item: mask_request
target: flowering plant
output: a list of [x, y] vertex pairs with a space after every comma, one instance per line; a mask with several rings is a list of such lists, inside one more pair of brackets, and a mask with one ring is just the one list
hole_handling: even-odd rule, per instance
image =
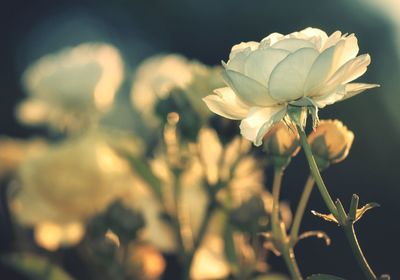
[[[30, 97], [18, 107], [17, 113], [21, 122], [28, 125], [41, 124], [51, 130], [51, 137], [23, 141], [9, 138], [0, 138], [0, 178], [7, 184], [8, 204], [15, 222], [15, 227], [29, 244], [36, 244], [42, 248], [21, 248], [31, 254], [14, 254], [5, 258], [9, 265], [34, 277], [47, 277], [50, 270], [63, 279], [71, 279], [68, 274], [36, 254], [44, 250], [49, 258], [63, 254], [64, 247], [72, 247], [81, 262], [90, 272], [90, 278], [125, 279], [167, 279], [171, 264], [176, 263], [182, 279], [289, 279], [284, 275], [274, 273], [268, 262], [271, 253], [284, 258], [291, 279], [304, 279], [294, 253], [295, 245], [306, 237], [323, 238], [329, 246], [331, 238], [320, 230], [301, 232], [301, 224], [312, 190], [316, 185], [330, 213], [326, 214], [312, 211], [314, 215], [338, 224], [344, 231], [357, 261], [367, 279], [378, 279], [364, 256], [354, 230], [354, 225], [366, 211], [378, 205], [372, 202], [360, 208], [358, 195], [353, 195], [349, 210], [345, 210], [340, 200], [333, 201], [320, 173], [331, 165], [343, 161], [349, 154], [355, 134], [338, 120], [319, 120], [318, 110], [379, 85], [351, 82], [365, 73], [370, 62], [369, 54], [358, 55], [357, 37], [336, 31], [329, 36], [318, 28], [307, 28], [287, 35], [273, 33], [259, 42], [241, 43], [232, 47], [229, 59], [222, 68], [207, 66], [179, 55], [156, 55], [145, 60], [134, 73], [130, 96], [136, 118], [121, 112], [120, 120], [132, 117], [141, 131], [128, 131], [107, 125], [105, 112], [119, 105], [112, 102], [124, 75], [122, 59], [117, 49], [107, 44], [84, 44], [44, 57], [27, 69], [23, 80]], [[281, 186], [285, 171], [302, 147], [311, 171], [293, 216], [289, 204], [281, 199]], [[342, 278], [319, 274], [306, 277], [312, 280]], [[306, 122], [310, 113], [313, 131], [306, 135]], [[274, 171], [271, 180], [264, 170], [271, 167]], [[236, 122], [229, 120], [240, 120], [240, 135]], [[215, 117], [210, 111], [226, 118]], [[264, 187], [271, 182], [271, 188]]]

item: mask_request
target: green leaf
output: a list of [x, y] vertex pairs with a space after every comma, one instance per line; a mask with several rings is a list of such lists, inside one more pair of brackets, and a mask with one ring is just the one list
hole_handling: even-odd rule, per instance
[[381, 206], [377, 203], [368, 203], [361, 208], [357, 209], [355, 217], [355, 222], [359, 220], [368, 210], [378, 207], [380, 207]]
[[324, 274], [315, 274], [310, 276], [309, 276], [305, 279], [308, 280], [344, 280], [346, 279], [342, 278], [336, 276]]
[[38, 280], [70, 280], [74, 279], [70, 276], [58, 266], [51, 263], [46, 258], [29, 253], [13, 253], [15, 254], [6, 255], [1, 258], [1, 262], [26, 275], [29, 279]]
[[327, 221], [332, 222], [339, 224], [336, 218], [331, 214], [323, 214], [313, 210], [312, 209], [311, 213], [316, 216], [321, 218]]

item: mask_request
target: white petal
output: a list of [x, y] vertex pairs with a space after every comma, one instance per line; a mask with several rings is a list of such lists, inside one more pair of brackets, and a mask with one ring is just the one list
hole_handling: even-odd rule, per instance
[[305, 40], [294, 38], [286, 38], [288, 39], [284, 39], [277, 42], [270, 47], [272, 47], [276, 49], [283, 49], [292, 52], [294, 52], [300, 49], [305, 48], [315, 48], [315, 46], [312, 42]]
[[278, 102], [269, 95], [266, 87], [262, 85], [258, 82], [240, 73], [229, 70], [225, 70], [222, 75], [224, 80], [235, 92], [242, 101], [249, 105], [258, 106], [273, 106]]
[[336, 45], [324, 50], [314, 63], [307, 78], [305, 89], [307, 96], [321, 95], [320, 93], [321, 87], [325, 87], [324, 83], [331, 77], [333, 73], [339, 69], [343, 64], [352, 59], [357, 55], [358, 51], [357, 39], [352, 35], [348, 36], [350, 37], [340, 40]]
[[341, 51], [337, 58], [337, 66], [338, 68], [344, 64], [351, 59], [355, 58], [359, 51], [359, 49], [357, 39], [354, 35], [355, 34], [352, 34], [347, 37], [341, 40], [337, 45], [342, 44]]
[[380, 87], [380, 85], [376, 84], [355, 83], [354, 83], [351, 83], [346, 85], [346, 93], [342, 100], [344, 100], [354, 96], [368, 89], [371, 89], [376, 87]]
[[261, 40], [259, 48], [267, 48], [271, 46], [271, 45], [284, 38], [284, 35], [279, 33], [276, 33], [276, 32], [269, 35], [263, 39]]
[[222, 65], [228, 70], [232, 70], [237, 72], [244, 73], [244, 69], [246, 60], [250, 53], [250, 51], [243, 51], [245, 52], [240, 52], [238, 53], [231, 59], [225, 64]]
[[314, 101], [320, 109], [328, 105], [332, 104], [336, 102], [345, 100], [358, 94], [364, 91], [365, 90], [381, 86], [377, 84], [352, 83], [340, 86], [334, 91], [329, 94], [325, 95], [321, 97], [313, 98]]
[[371, 61], [370, 57], [367, 53], [363, 55], [359, 56], [350, 60], [341, 67], [336, 72], [328, 82], [329, 83], [335, 82], [336, 80], [340, 80], [342, 85], [343, 84], [344, 84], [356, 79], [362, 75], [366, 72], [367, 68]]
[[329, 80], [323, 84], [323, 87], [320, 87], [318, 91], [313, 95], [322, 97], [326, 95], [331, 94], [336, 91], [339, 86], [347, 83], [359, 77], [367, 71], [367, 67], [370, 63], [370, 56], [367, 54], [365, 54], [352, 59], [345, 64], [337, 70]]
[[334, 46], [327, 49], [320, 54], [314, 62], [308, 75], [305, 83], [304, 90], [307, 96], [312, 96], [315, 88], [316, 88], [329, 78], [329, 76], [332, 72], [333, 60], [335, 52], [336, 47]]
[[334, 33], [330, 35], [328, 39], [326, 41], [324, 47], [323, 45], [323, 50], [328, 48], [337, 44], [337, 42], [341, 39], [342, 33], [339, 31], [335, 31]]
[[313, 28], [309, 27], [297, 32], [295, 32], [288, 35], [289, 38], [294, 38], [303, 39], [312, 42], [315, 46], [316, 49], [321, 50], [323, 46], [328, 38], [327, 34], [323, 31], [317, 28]]
[[265, 134], [271, 127], [275, 123], [281, 120], [285, 116], [286, 112], [286, 106], [282, 105], [283, 106], [265, 107], [255, 107], [251, 108], [247, 117], [243, 119], [240, 125], [241, 133], [243, 137], [253, 142], [255, 146], [260, 146], [262, 143], [262, 139]]
[[270, 75], [277, 64], [285, 58], [291, 52], [279, 49], [267, 48], [269, 49], [260, 49], [255, 51], [250, 54], [246, 61], [244, 69], [246, 75], [258, 81], [263, 85], [267, 86], [269, 79]]
[[323, 39], [324, 40], [328, 39], [327, 33], [322, 30], [317, 28], [308, 27], [300, 31], [300, 33], [305, 35], [309, 37], [317, 37], [317, 36]]
[[210, 95], [202, 99], [211, 111], [226, 118], [231, 119], [237, 120], [242, 119], [246, 117], [250, 108], [250, 107], [243, 103], [236, 95], [231, 88], [227, 87], [223, 88], [219, 88], [214, 91], [217, 95]]
[[312, 98], [312, 99], [319, 108], [322, 108], [326, 106], [326, 105], [330, 105], [344, 98], [345, 94], [346, 94], [345, 87], [344, 85], [341, 85], [337, 87], [332, 91], [322, 96]]
[[304, 93], [304, 85], [310, 69], [315, 60], [318, 56], [319, 52], [317, 50], [310, 48], [303, 48], [294, 53], [291, 54], [278, 64], [273, 71], [270, 77], [269, 84], [269, 90], [270, 94], [274, 99], [282, 101], [291, 101], [302, 97]]
[[233, 59], [237, 54], [243, 51], [248, 48], [250, 49], [248, 50], [254, 50], [258, 48], [259, 44], [258, 42], [251, 41], [249, 42], [242, 42], [239, 44], [234, 45], [231, 50], [229, 57], [229, 59]]

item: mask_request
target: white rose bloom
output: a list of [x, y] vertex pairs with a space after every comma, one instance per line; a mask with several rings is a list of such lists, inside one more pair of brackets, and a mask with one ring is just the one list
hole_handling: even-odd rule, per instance
[[30, 97], [17, 108], [17, 114], [20, 121], [28, 125], [46, 124], [53, 128], [62, 129], [66, 128], [71, 129], [84, 125], [91, 121], [96, 115], [105, 111], [111, 107], [115, 94], [123, 79], [123, 63], [119, 51], [111, 45], [105, 44], [87, 43], [71, 48], [66, 48], [57, 53], [44, 56], [30, 66], [25, 72], [23, 78], [23, 83]]
[[324, 31], [316, 28], [307, 28], [301, 31], [285, 35], [274, 32], [259, 42], [246, 42], [233, 46], [227, 63], [223, 63], [225, 68], [223, 78], [227, 86], [215, 90], [216, 95], [207, 96], [204, 100], [211, 111], [229, 119], [242, 120], [240, 127], [242, 135], [253, 142], [257, 146], [261, 145], [263, 137], [273, 124], [283, 119], [286, 115], [288, 105], [323, 107], [353, 96], [367, 89], [377, 87], [377, 84], [349, 83], [365, 73], [370, 62], [370, 56], [366, 54], [357, 56], [359, 50], [356, 38], [354, 34], [349, 35], [336, 31], [328, 37]]
[[135, 184], [135, 178], [131, 171], [130, 165], [113, 150], [105, 137], [95, 133], [88, 133], [87, 135], [70, 139], [60, 144], [55, 145], [38, 155], [23, 162], [18, 171], [21, 187], [16, 193], [11, 202], [11, 209], [20, 224], [33, 227], [36, 241], [42, 246], [50, 250], [54, 250], [63, 245], [73, 245], [80, 241], [84, 233], [84, 225], [87, 220], [94, 215], [105, 210], [109, 203], [124, 196]]

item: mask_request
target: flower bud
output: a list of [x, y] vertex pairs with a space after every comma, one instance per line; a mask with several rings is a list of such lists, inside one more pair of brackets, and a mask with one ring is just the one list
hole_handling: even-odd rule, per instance
[[318, 166], [320, 170], [327, 168], [330, 164], [339, 162], [345, 159], [348, 154], [354, 139], [354, 135], [352, 131], [348, 130], [339, 120], [325, 120], [320, 122], [319, 126], [308, 136], [308, 142], [309, 142], [314, 156]]
[[300, 148], [300, 143], [298, 133], [292, 129], [288, 128], [283, 122], [280, 122], [275, 125], [272, 128], [264, 137], [263, 142], [263, 149], [267, 155], [267, 156], [271, 158], [274, 164], [274, 165], [278, 165], [283, 166], [287, 165], [291, 157], [295, 156], [298, 152]]

